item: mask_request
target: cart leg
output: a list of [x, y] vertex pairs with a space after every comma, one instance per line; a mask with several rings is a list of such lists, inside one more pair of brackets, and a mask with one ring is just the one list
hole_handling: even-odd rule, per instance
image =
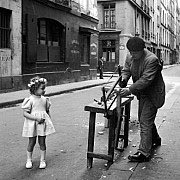
[[[115, 141], [115, 148], [118, 149], [119, 138], [121, 129], [121, 124], [123, 120], [122, 114], [123, 115], [124, 108], [122, 106], [121, 110], [121, 114], [120, 117], [117, 117], [116, 116], [117, 120], [116, 132], [115, 137], [116, 135]], [[118, 120], [118, 118], [119, 118], [121, 119]]]
[[[89, 123], [89, 127], [88, 142], [88, 152], [93, 152], [94, 148], [94, 139], [95, 129], [95, 125], [96, 113], [94, 112], [90, 112]], [[87, 168], [92, 168], [93, 161], [93, 157], [88, 157], [88, 153], [87, 156]]]
[[129, 130], [129, 124], [130, 114], [130, 110], [131, 102], [129, 103], [125, 106], [125, 115], [124, 130], [124, 147], [127, 147], [128, 146], [128, 142]]
[[112, 156], [111, 157], [111, 159], [112, 160], [108, 161], [108, 166], [112, 164], [113, 163], [114, 155], [115, 141], [115, 115], [111, 115], [113, 116], [110, 116], [109, 121], [109, 130], [108, 145], [108, 155]]

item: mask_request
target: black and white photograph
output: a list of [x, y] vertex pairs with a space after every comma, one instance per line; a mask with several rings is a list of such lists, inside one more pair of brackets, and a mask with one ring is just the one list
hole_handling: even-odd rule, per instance
[[180, 0], [0, 0], [0, 149], [0, 180], [180, 180], [180, 49]]

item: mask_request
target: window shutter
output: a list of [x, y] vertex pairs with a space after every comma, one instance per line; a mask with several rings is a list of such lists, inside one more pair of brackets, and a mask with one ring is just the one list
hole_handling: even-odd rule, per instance
[[71, 54], [71, 28], [69, 23], [66, 23], [66, 41], [65, 39], [66, 43], [65, 42], [66, 46], [66, 56], [65, 60], [66, 62], [70, 62], [72, 57]]
[[36, 62], [37, 56], [37, 19], [36, 15], [27, 14], [27, 42], [27, 62], [31, 63]]

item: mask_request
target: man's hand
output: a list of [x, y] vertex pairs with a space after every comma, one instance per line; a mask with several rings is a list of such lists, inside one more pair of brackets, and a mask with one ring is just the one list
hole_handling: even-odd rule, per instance
[[120, 91], [120, 95], [123, 96], [127, 96], [131, 94], [130, 89], [128, 88], [121, 88]]
[[123, 79], [119, 82], [119, 86], [122, 88], [125, 88], [127, 85], [127, 83], [125, 79]]

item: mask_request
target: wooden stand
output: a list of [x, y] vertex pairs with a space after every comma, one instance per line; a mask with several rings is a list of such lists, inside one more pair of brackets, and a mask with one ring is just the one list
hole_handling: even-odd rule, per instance
[[[128, 136], [129, 126], [130, 112], [131, 101], [133, 100], [133, 96], [122, 98], [118, 95], [117, 100], [115, 105], [112, 105], [110, 109], [107, 108], [106, 113], [104, 106], [100, 105], [96, 103], [90, 104], [92, 105], [85, 106], [84, 110], [90, 112], [89, 121], [89, 130], [88, 139], [87, 160], [87, 168], [92, 168], [93, 161], [93, 157], [94, 158], [104, 159], [108, 161], [108, 166], [113, 163], [114, 155], [114, 149], [118, 149], [118, 146], [119, 138], [122, 138], [124, 141], [124, 147], [128, 147]], [[95, 131], [96, 113], [103, 113], [103, 114], [107, 113], [108, 115], [109, 125], [108, 146], [108, 155], [104, 154], [94, 153], [94, 141]], [[124, 133], [122, 136], [120, 133], [121, 128], [121, 124], [123, 120], [124, 117]]]

